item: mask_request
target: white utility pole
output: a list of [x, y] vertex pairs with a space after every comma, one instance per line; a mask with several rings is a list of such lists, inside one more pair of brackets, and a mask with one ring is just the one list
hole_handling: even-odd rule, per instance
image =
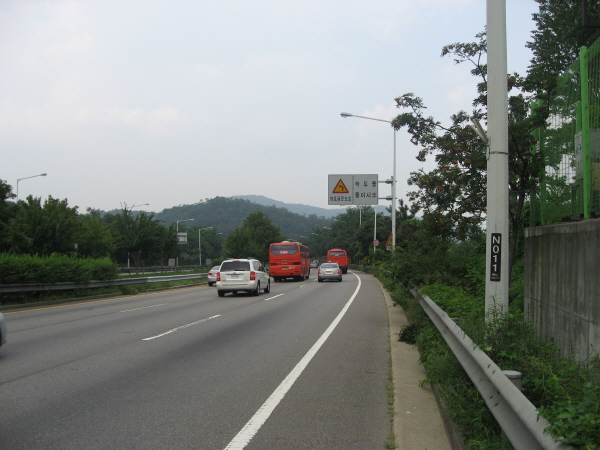
[[508, 107], [507, 74], [506, 15], [506, 0], [487, 0], [487, 41], [488, 77], [488, 135], [489, 141], [487, 171], [487, 207], [486, 268], [486, 291], [485, 298], [486, 318], [495, 311], [505, 315], [508, 311], [509, 283], [508, 263], [509, 247], [509, 221], [508, 142]]

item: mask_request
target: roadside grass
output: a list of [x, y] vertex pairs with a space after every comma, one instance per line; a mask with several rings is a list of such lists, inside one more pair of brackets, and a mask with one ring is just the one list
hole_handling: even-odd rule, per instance
[[395, 396], [394, 391], [395, 387], [393, 377], [393, 369], [392, 364], [391, 347], [388, 351], [389, 355], [388, 366], [388, 382], [386, 388], [388, 407], [388, 412], [390, 419], [391, 430], [389, 435], [383, 447], [387, 450], [392, 450], [397, 448], [396, 439], [393, 427], [394, 421], [395, 410], [394, 409], [394, 404]]

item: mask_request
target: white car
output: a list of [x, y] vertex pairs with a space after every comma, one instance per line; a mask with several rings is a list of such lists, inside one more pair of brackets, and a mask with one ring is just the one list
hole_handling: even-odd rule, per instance
[[6, 337], [7, 331], [6, 326], [3, 315], [4, 314], [0, 313], [0, 346], [4, 345], [6, 342]]
[[216, 284], [219, 297], [223, 297], [228, 292], [235, 294], [240, 291], [259, 295], [261, 289], [266, 293], [270, 293], [270, 278], [268, 273], [261, 263], [257, 260], [252, 258], [246, 259], [230, 259], [223, 261], [217, 274]]
[[208, 283], [209, 286], [213, 286], [216, 283], [217, 279], [217, 274], [220, 268], [220, 266], [213, 266], [207, 275]]

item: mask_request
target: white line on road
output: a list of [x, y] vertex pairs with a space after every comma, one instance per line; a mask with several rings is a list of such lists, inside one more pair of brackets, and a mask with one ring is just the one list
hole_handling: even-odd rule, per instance
[[186, 328], [197, 324], [202, 323], [207, 321], [222, 316], [220, 315], [216, 315], [198, 321], [181, 326], [170, 330], [164, 333], [152, 337], [141, 339], [147, 341], [161, 337]]
[[143, 307], [137, 308], [128, 310], [120, 311], [120, 313], [129, 312], [135, 311], [143, 309], [152, 308], [158, 306], [163, 306], [167, 304], [156, 304], [158, 305], [154, 305]]
[[321, 347], [325, 342], [341, 320], [349, 308], [359, 291], [361, 286], [361, 279], [355, 274], [358, 280], [358, 285], [355, 291], [338, 315], [323, 334], [289, 374], [265, 402], [228, 445], [224, 450], [242, 450], [256, 434], [269, 417], [273, 411], [283, 398]]
[[282, 293], [266, 299], [263, 301], [268, 301], [274, 299], [283, 295], [285, 294]]

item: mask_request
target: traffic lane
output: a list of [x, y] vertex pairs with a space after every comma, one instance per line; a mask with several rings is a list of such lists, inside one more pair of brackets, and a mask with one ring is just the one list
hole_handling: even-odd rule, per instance
[[[381, 289], [372, 277], [357, 273], [361, 277], [362, 287], [342, 320], [268, 420], [246, 448], [251, 449], [291, 448], [298, 449], [382, 449], [392, 430], [388, 411], [387, 390], [389, 379], [389, 331], [387, 310]], [[330, 293], [325, 283], [320, 283], [319, 288], [323, 287]], [[335, 288], [340, 284], [332, 283], [331, 288]], [[346, 274], [342, 285], [350, 275]]]
[[[171, 340], [160, 341], [168, 344], [165, 348], [153, 347], [162, 360], [158, 365], [162, 370], [150, 371], [142, 370], [152, 361], [140, 361], [137, 353], [121, 354], [117, 360], [111, 355], [103, 355], [105, 360], [95, 360], [95, 375], [99, 380], [84, 381], [78, 374], [92, 372], [82, 365], [90, 361], [81, 361], [81, 366], [72, 364], [58, 375], [52, 374], [45, 379], [50, 381], [65, 380], [66, 391], [38, 411], [40, 420], [37, 424], [34, 417], [27, 417], [26, 421], [13, 422], [8, 428], [12, 433], [23, 423], [25, 429], [35, 424], [37, 434], [32, 436], [44, 443], [44, 448], [66, 448], [73, 443], [72, 448], [78, 448], [79, 430], [86, 430], [85, 442], [95, 442], [100, 448], [108, 448], [116, 441], [133, 445], [130, 441], [140, 442], [139, 448], [182, 448], [193, 439], [210, 444], [210, 436], [221, 424], [231, 420], [231, 411], [238, 411], [246, 393], [259, 393], [266, 380], [263, 371], [268, 375], [277, 374], [277, 367], [261, 370], [260, 364], [254, 364], [258, 359], [256, 348], [267, 347], [266, 354], [275, 362], [283, 359], [267, 348], [275, 343], [274, 337], [285, 335], [283, 331], [271, 333], [263, 323], [249, 328], [261, 330], [261, 339], [253, 339], [250, 352], [242, 346], [239, 354], [227, 361], [236, 361], [235, 365], [218, 370], [218, 363], [232, 346], [225, 345], [227, 338], [246, 335], [243, 324], [238, 324], [231, 330], [225, 330], [211, 341], [207, 339], [204, 348], [214, 351], [212, 359], [210, 350], [202, 352], [202, 363], [197, 367], [189, 352], [175, 346]], [[186, 407], [191, 412], [206, 411], [204, 405], [221, 405], [222, 399], [214, 399], [209, 393], [234, 393], [229, 408], [220, 409], [221, 415], [217, 420], [201, 420], [213, 425], [199, 435], [193, 430], [199, 431], [198, 423], [190, 423], [186, 428], [187, 433], [181, 432], [174, 436], [167, 433], [168, 439], [164, 441], [154, 432], [147, 429], [146, 424], [151, 424], [151, 430], [180, 429], [176, 425], [185, 421], [179, 415]], [[176, 395], [183, 387], [195, 386], [212, 386], [199, 402], [190, 405], [189, 399], [193, 397], [183, 388], [184, 395]], [[243, 380], [233, 383], [223, 379], [223, 374], [239, 372], [238, 362], [246, 355], [254, 355], [246, 364], [239, 364], [242, 368]], [[47, 385], [31, 397], [44, 398], [44, 388], [47, 396], [59, 392], [56, 386]], [[266, 323], [286, 323], [280, 317], [270, 315], [264, 319]], [[154, 409], [158, 401], [160, 413], [157, 417], [143, 409], [143, 405]], [[122, 436], [111, 438], [111, 444], [104, 447], [105, 433], [115, 437], [120, 429]], [[122, 367], [123, 371], [117, 373], [103, 374], [112, 366]], [[293, 343], [277, 344], [275, 350], [293, 348]], [[206, 366], [212, 368], [204, 383], [200, 378]], [[269, 394], [268, 389], [254, 401], [259, 404]], [[251, 389], [246, 386], [248, 378], [259, 383]], [[171, 369], [182, 365], [188, 368], [171, 374]], [[66, 424], [58, 419], [59, 412], [69, 418]], [[306, 334], [306, 326], [298, 322], [301, 334]], [[295, 309], [286, 305], [275, 309], [286, 311]], [[7, 410], [16, 410], [16, 406], [6, 402]], [[291, 365], [298, 359], [297, 352], [293, 352]], [[143, 388], [141, 393], [131, 387], [138, 384]], [[210, 411], [210, 417], [219, 416], [219, 411]], [[283, 327], [288, 332], [295, 327], [287, 324]], [[8, 439], [9, 433], [4, 430], [0, 435]], [[193, 352], [197, 351], [198, 343], [193, 341]], [[303, 300], [291, 304], [308, 305]], [[298, 311], [293, 311], [292, 316], [298, 319]], [[31, 386], [27, 386], [25, 390], [31, 392]], [[118, 380], [118, 384], [107, 380]], [[7, 421], [3, 419], [2, 424], [7, 425]], [[220, 388], [222, 381], [226, 385]], [[172, 357], [166, 358], [168, 352]]]
[[[216, 289], [201, 287], [147, 294], [130, 297], [20, 311], [6, 314], [10, 335], [10, 344], [0, 350], [0, 362], [6, 361], [0, 368], [0, 382], [27, 375], [30, 371], [37, 372], [97, 353], [102, 353], [108, 348], [121, 346], [138, 339], [154, 336], [163, 332], [226, 313], [262, 301], [264, 294], [257, 297], [244, 295], [233, 296], [230, 300], [218, 298]], [[298, 289], [298, 285], [289, 285], [276, 290], [283, 293]]]
[[[35, 373], [98, 353], [103, 353], [108, 349], [124, 345], [172, 324], [180, 324], [190, 316], [190, 309], [189, 305], [182, 308], [180, 304], [191, 298], [202, 297], [202, 292], [207, 290], [190, 288], [183, 291], [172, 291], [77, 304], [69, 304], [41, 309], [23, 310], [7, 314], [10, 329], [11, 343], [0, 351], [0, 382]], [[212, 303], [212, 295], [205, 297]]]
[[[4, 406], [0, 414], [0, 448], [81, 448], [81, 442], [86, 442], [86, 448], [196, 448], [222, 448], [270, 394], [328, 325], [329, 319], [339, 312], [341, 302], [328, 295], [327, 301], [308, 295], [310, 285], [302, 284], [280, 297], [268, 297], [245, 308], [235, 308], [223, 317], [152, 341], [138, 341], [86, 357], [0, 386]], [[236, 304], [240, 297], [229, 297], [230, 304]]]
[[[79, 320], [86, 315], [93, 316], [118, 312], [125, 310], [133, 310], [137, 308], [150, 308], [167, 304], [185, 300], [196, 301], [201, 305], [218, 299], [216, 287], [200, 286], [186, 288], [155, 292], [149, 292], [136, 295], [116, 297], [109, 299], [84, 301], [53, 306], [35, 306], [15, 311], [5, 311], [4, 313], [7, 317], [11, 317], [11, 331], [17, 331], [74, 320]], [[300, 283], [278, 283], [276, 287], [273, 283], [272, 290], [278, 293], [290, 291], [299, 287]], [[238, 298], [242, 300], [243, 306], [243, 299], [257, 299], [246, 294], [239, 294]]]

